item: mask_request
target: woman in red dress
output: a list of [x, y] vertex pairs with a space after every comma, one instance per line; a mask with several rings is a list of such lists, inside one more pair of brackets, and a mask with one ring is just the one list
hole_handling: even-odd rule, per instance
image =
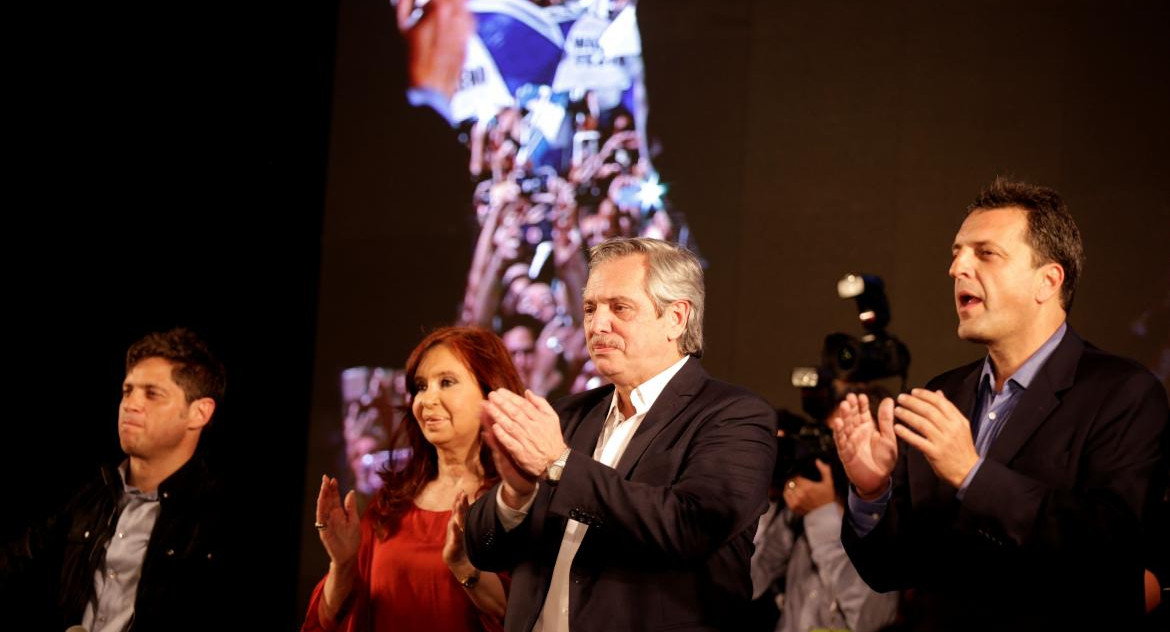
[[411, 455], [403, 467], [382, 472], [384, 483], [360, 521], [356, 513], [354, 491], [349, 492], [342, 503], [337, 480], [324, 476], [318, 498], [316, 516], [319, 536], [330, 558], [329, 572], [313, 592], [303, 630], [379, 631], [384, 630], [501, 630], [506, 601], [504, 582], [497, 574], [477, 571], [468, 561], [463, 545], [463, 515], [472, 500], [499, 480], [490, 453], [480, 438], [481, 405], [489, 391], [502, 387], [522, 393], [523, 386], [506, 348], [495, 334], [480, 328], [448, 327], [428, 335], [412, 352], [405, 368], [410, 407], [399, 429], [409, 440]]

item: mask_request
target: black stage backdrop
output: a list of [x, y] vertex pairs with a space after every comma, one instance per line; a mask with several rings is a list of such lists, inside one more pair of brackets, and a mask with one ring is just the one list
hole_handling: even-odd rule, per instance
[[302, 619], [295, 607], [305, 443], [311, 372], [330, 83], [336, 12], [334, 2], [245, 2], [45, 6], [7, 20], [18, 41], [6, 87], [7, 120], [5, 244], [7, 371], [12, 389], [1, 439], [6, 500], [0, 513], [5, 540], [92, 475], [99, 461], [117, 458], [116, 415], [126, 347], [146, 332], [185, 324], [203, 333], [228, 366], [228, 393], [203, 441], [231, 487], [240, 538], [254, 540], [253, 557], [243, 565], [256, 609], [224, 624], [230, 629], [293, 629]]

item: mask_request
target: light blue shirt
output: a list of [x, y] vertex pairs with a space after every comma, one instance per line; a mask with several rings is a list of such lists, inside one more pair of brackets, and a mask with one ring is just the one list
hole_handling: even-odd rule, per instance
[[114, 534], [106, 544], [106, 555], [94, 573], [94, 595], [84, 612], [81, 626], [94, 632], [115, 632], [125, 629], [133, 617], [137, 591], [145, 555], [154, 526], [161, 510], [158, 491], [146, 493], [127, 483], [130, 463], [127, 459], [117, 468], [123, 484], [123, 494], [119, 502], [121, 509]]
[[[1067, 324], [1063, 322], [1053, 335], [1032, 354], [1011, 377], [1007, 379], [1001, 391], [994, 391], [995, 375], [990, 356], [985, 357], [980, 377], [975, 409], [971, 419], [976, 449], [979, 459], [957, 489], [957, 497], [961, 500], [971, 482], [979, 470], [992, 444], [1010, 417], [1022, 394], [1031, 384], [1035, 377], [1061, 342], [1067, 330]], [[889, 487], [881, 497], [872, 501], [865, 501], [857, 497], [851, 485], [848, 496], [848, 506], [855, 530], [859, 535], [864, 536], [874, 528], [884, 514], [892, 493]]]

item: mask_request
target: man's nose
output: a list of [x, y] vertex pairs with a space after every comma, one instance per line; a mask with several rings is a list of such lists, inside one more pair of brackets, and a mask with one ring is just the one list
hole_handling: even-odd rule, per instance
[[970, 256], [968, 252], [964, 250], [960, 250], [954, 254], [949, 270], [949, 275], [953, 278], [969, 274], [970, 268]]
[[610, 330], [610, 323], [611, 315], [606, 308], [602, 306], [598, 306], [594, 310], [589, 319], [588, 324], [588, 331], [591, 335], [599, 333], [608, 333]]
[[133, 390], [127, 393], [124, 393], [121, 406], [125, 409], [130, 410], [140, 410], [145, 399], [139, 390]]

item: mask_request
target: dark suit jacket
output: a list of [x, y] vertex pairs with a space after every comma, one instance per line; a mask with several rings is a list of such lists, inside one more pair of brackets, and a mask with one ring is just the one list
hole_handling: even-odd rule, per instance
[[710, 379], [692, 357], [666, 386], [632, 438], [616, 469], [603, 465], [592, 458], [615, 389], [611, 385], [568, 397], [555, 404], [571, 453], [558, 486], [542, 483], [528, 517], [512, 531], [505, 531], [497, 518], [495, 489], [479, 498], [468, 515], [466, 542], [471, 561], [481, 569], [513, 572], [505, 625], [509, 631], [530, 631], [540, 613], [568, 518], [590, 525], [571, 567], [569, 626], [575, 631], [736, 629], [751, 595], [749, 564], [755, 527], [764, 507], [776, 450], [774, 409], [747, 390]]
[[[906, 613], [910, 628], [955, 630], [1124, 629], [1142, 614], [1141, 516], [1156, 491], [1151, 482], [1156, 469], [1163, 467], [1165, 429], [1169, 418], [1165, 390], [1152, 374], [1137, 364], [1091, 347], [1070, 329], [1026, 391], [959, 502], [955, 489], [935, 476], [923, 454], [900, 441], [900, 459], [893, 478], [892, 499], [880, 523], [864, 539], [857, 536], [851, 521], [844, 522], [842, 536], [848, 553], [863, 578], [878, 591], [915, 588]], [[975, 406], [982, 361], [943, 374], [929, 383], [930, 390], [941, 389], [969, 419]]]

